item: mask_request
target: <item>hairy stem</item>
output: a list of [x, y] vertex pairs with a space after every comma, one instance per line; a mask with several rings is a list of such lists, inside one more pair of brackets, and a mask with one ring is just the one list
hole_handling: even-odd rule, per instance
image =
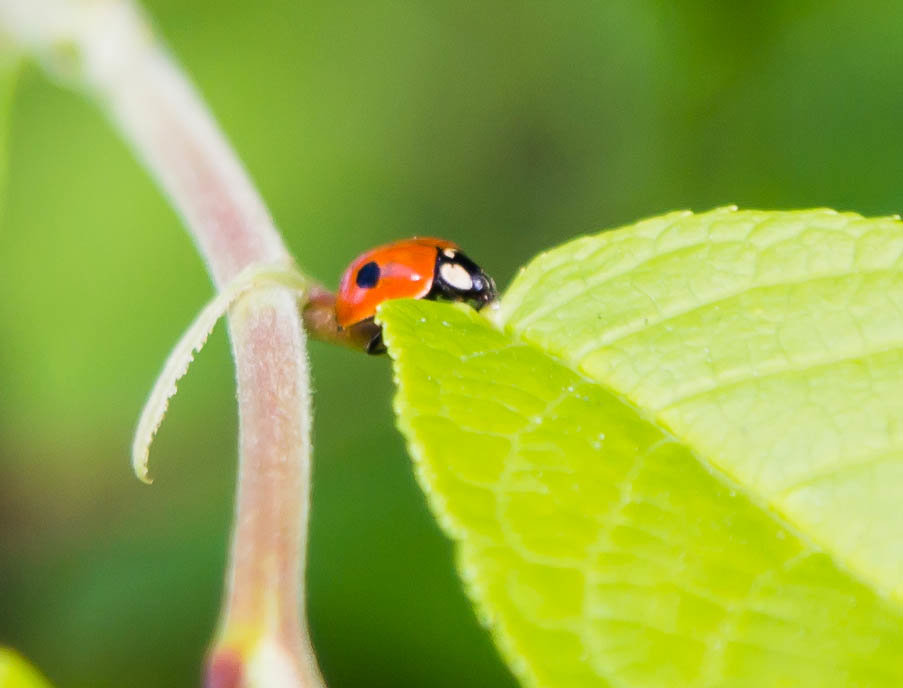
[[[229, 325], [237, 373], [240, 440], [238, 493], [227, 588], [219, 631], [210, 654], [205, 682], [212, 688], [247, 686], [322, 686], [306, 628], [303, 592], [310, 477], [310, 388], [305, 336], [294, 293], [274, 285], [248, 293], [230, 310]], [[216, 286], [221, 289], [250, 264], [287, 262], [289, 255], [260, 197], [222, 133], [182, 71], [158, 43], [138, 9], [127, 0], [0, 0], [0, 26], [46, 63], [52, 72], [84, 88], [100, 102], [178, 209], [204, 257]]]

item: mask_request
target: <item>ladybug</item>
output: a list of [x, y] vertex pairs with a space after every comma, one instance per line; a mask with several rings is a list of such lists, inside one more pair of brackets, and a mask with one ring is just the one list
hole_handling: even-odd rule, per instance
[[376, 354], [385, 352], [380, 329], [374, 322], [377, 307], [384, 301], [403, 298], [460, 301], [468, 303], [478, 310], [497, 298], [495, 283], [480, 267], [460, 251], [459, 247], [450, 241], [434, 238], [411, 238], [377, 247], [360, 255], [351, 263], [342, 276], [335, 303], [336, 322], [342, 330], [355, 329], [364, 332], [367, 353]]

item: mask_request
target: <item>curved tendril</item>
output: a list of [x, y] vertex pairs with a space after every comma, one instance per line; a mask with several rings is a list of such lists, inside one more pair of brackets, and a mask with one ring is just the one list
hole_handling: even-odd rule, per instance
[[201, 350], [219, 319], [246, 293], [257, 288], [279, 286], [288, 288], [296, 292], [300, 299], [304, 299], [312, 283], [300, 274], [291, 262], [278, 263], [258, 263], [250, 265], [240, 273], [205, 306], [181, 337], [167, 359], [142, 410], [132, 445], [132, 467], [137, 477], [149, 485], [152, 481], [148, 474], [148, 467], [150, 447], [167, 411], [170, 398], [176, 393], [178, 381], [185, 375], [196, 353]]

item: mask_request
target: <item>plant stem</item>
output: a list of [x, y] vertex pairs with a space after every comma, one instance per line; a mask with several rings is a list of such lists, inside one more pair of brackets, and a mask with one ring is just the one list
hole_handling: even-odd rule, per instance
[[[310, 384], [304, 332], [295, 295], [274, 286], [249, 293], [233, 307], [228, 321], [236, 367], [240, 436], [238, 492], [229, 571], [220, 628], [210, 654], [205, 683], [211, 688], [246, 686], [323, 686], [308, 636], [303, 592], [310, 481]], [[289, 254], [260, 197], [222, 133], [182, 71], [156, 41], [137, 7], [124, 0], [0, 0], [0, 27], [44, 60], [53, 72], [87, 88], [101, 103], [181, 214], [206, 261], [216, 286], [221, 288], [250, 264], [285, 261]]]

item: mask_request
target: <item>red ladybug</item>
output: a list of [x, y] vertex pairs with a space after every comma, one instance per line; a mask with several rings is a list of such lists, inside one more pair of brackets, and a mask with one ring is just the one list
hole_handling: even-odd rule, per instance
[[362, 254], [353, 261], [343, 274], [335, 303], [336, 321], [341, 328], [370, 328], [373, 334], [367, 346], [368, 353], [381, 353], [385, 351], [380, 330], [373, 322], [377, 307], [384, 301], [401, 298], [420, 299], [439, 299], [468, 302], [477, 310], [496, 299], [497, 293], [494, 281], [477, 265], [459, 250], [458, 246], [450, 241], [433, 238], [412, 238], [377, 247]]

